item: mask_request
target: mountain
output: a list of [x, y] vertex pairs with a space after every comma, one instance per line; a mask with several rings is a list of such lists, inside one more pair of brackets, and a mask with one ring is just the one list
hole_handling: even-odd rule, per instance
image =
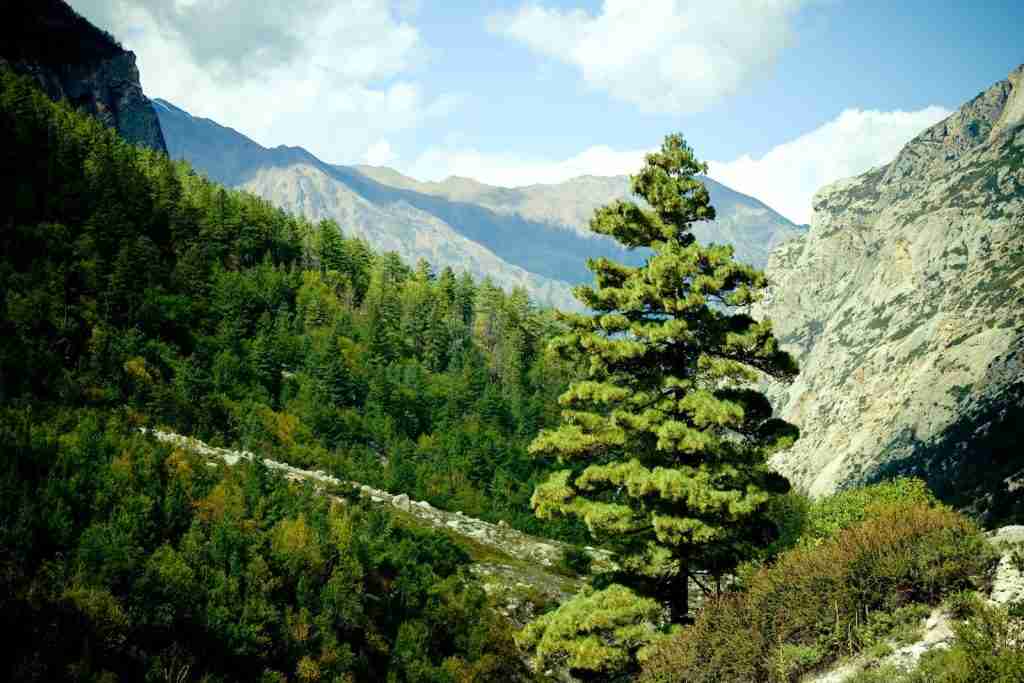
[[[185, 159], [216, 181], [253, 191], [272, 202], [313, 219], [335, 218], [345, 231], [365, 237], [375, 248], [399, 251], [406, 260], [426, 257], [439, 267], [447, 265], [479, 275], [488, 274], [502, 286], [525, 285], [537, 301], [568, 307], [575, 306], [569, 287], [592, 279], [585, 260], [603, 256], [633, 264], [640, 264], [646, 253], [626, 250], [608, 238], [590, 233], [586, 225], [594, 209], [612, 200], [629, 196], [627, 177], [582, 177], [561, 184], [511, 188], [492, 187], [469, 179], [451, 178], [442, 183], [422, 183], [388, 168], [330, 165], [297, 147], [264, 148], [238, 132], [205, 118], [195, 117], [166, 101], [155, 101], [172, 157]], [[770, 248], [803, 231], [758, 201], [708, 179], [708, 186], [719, 209], [719, 221], [694, 228], [699, 239], [734, 243], [741, 258], [763, 266]]]
[[776, 457], [776, 466], [812, 495], [895, 474], [923, 475], [944, 498], [997, 516], [1021, 507], [1019, 475], [1024, 468], [1024, 85], [1024, 65], [907, 144], [892, 163], [827, 187], [816, 194], [810, 232], [775, 249], [766, 271], [774, 286], [761, 311], [774, 320], [776, 332], [801, 363], [801, 374], [790, 387], [775, 387], [781, 416], [799, 426], [803, 434], [794, 448]]
[[[515, 188], [491, 186], [468, 178], [453, 176], [441, 182], [419, 182], [387, 167], [357, 166], [357, 170], [379, 182], [394, 187], [442, 197], [452, 201], [475, 203], [503, 215], [518, 216], [524, 219], [572, 231], [586, 239], [597, 240], [607, 239], [589, 230], [589, 221], [596, 209], [615, 199], [638, 200], [630, 191], [628, 176], [582, 176], [557, 184], [538, 184]], [[738, 259], [764, 268], [772, 249], [784, 242], [803, 233], [806, 228], [794, 224], [755, 198], [740, 193], [710, 178], [704, 176], [703, 180], [709, 191], [718, 216], [714, 222], [695, 224], [693, 231], [698, 240], [730, 243], [735, 247]]]
[[467, 238], [437, 216], [416, 206], [404, 197], [350, 169], [328, 165], [301, 148], [280, 146], [272, 149], [264, 148], [240, 133], [208, 119], [193, 116], [168, 102], [157, 99], [156, 109], [167, 138], [171, 157], [184, 159], [216, 181], [253, 192], [288, 210], [314, 220], [329, 218], [336, 220], [346, 234], [362, 237], [377, 251], [394, 251], [410, 264], [424, 257], [437, 268], [451, 265], [457, 272], [468, 272], [479, 279], [488, 276], [503, 288], [524, 287], [536, 301], [562, 308], [578, 307], [567, 282], [536, 274], [503, 259], [484, 246]]
[[52, 100], [65, 99], [75, 106], [93, 115], [106, 125], [116, 129], [127, 141], [165, 152], [165, 142], [152, 104], [143, 94], [134, 53], [124, 50], [113, 37], [92, 25], [61, 0], [5, 0], [0, 9], [0, 66], [9, 66], [16, 72], [31, 76]]

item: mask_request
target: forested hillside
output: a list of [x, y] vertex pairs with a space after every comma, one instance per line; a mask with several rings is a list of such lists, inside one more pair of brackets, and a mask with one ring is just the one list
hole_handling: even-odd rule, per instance
[[140, 680], [183, 671], [212, 680], [346, 680], [507, 680], [520, 667], [510, 640], [462, 569], [464, 554], [439, 536], [403, 530], [359, 506], [331, 507], [256, 465], [229, 472], [140, 435], [139, 426], [160, 426], [379, 486], [565, 539], [579, 536], [576, 525], [533, 520], [528, 501], [534, 482], [546, 474], [545, 461], [527, 458], [524, 446], [558, 413], [554, 398], [564, 388], [572, 368], [541, 351], [559, 325], [519, 290], [507, 295], [491, 284], [403, 263], [394, 254], [377, 254], [327, 221], [313, 225], [250, 195], [223, 189], [162, 154], [131, 146], [91, 118], [47, 99], [29, 80], [0, 72], [0, 134], [8, 143], [0, 162], [6, 182], [0, 188], [0, 429], [4, 446], [0, 485], [0, 606], [7, 631], [20, 633], [5, 679]]

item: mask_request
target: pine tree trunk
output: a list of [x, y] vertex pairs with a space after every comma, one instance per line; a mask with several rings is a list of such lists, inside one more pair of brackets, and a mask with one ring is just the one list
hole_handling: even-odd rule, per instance
[[680, 559], [680, 572], [681, 580], [678, 592], [678, 599], [672, 601], [672, 619], [673, 623], [689, 623], [689, 594], [690, 580], [689, 559], [684, 557]]

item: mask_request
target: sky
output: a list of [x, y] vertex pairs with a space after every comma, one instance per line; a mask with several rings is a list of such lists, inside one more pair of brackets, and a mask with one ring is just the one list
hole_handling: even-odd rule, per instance
[[821, 186], [891, 161], [903, 144], [1024, 62], [1018, 28], [1024, 25], [1024, 4], [1018, 0], [557, 0], [171, 0], [70, 0], [70, 5], [136, 53], [145, 92], [239, 131], [266, 146], [300, 145], [330, 163], [388, 165], [421, 180], [441, 180], [453, 174], [505, 186], [560, 182], [582, 174], [609, 175], [634, 173], [667, 133], [682, 132], [715, 179], [761, 200], [798, 224], [810, 221], [812, 195]]

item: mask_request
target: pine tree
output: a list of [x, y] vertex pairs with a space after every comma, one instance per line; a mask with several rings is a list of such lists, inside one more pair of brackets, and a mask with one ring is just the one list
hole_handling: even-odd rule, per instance
[[555, 457], [564, 467], [536, 489], [532, 501], [537, 516], [573, 515], [583, 519], [594, 539], [618, 551], [622, 572], [619, 580], [670, 607], [674, 620], [687, 618], [689, 577], [699, 570], [722, 571], [733, 566], [772, 533], [762, 514], [768, 500], [789, 485], [765, 465], [768, 454], [793, 442], [796, 429], [773, 416], [769, 400], [752, 386], [763, 375], [789, 380], [796, 372], [795, 362], [779, 348], [769, 321], [757, 322], [746, 312], [766, 283], [762, 273], [733, 259], [731, 246], [697, 245], [690, 229], [694, 222], [715, 219], [707, 190], [696, 174], [707, 172], [680, 135], [671, 135], [632, 180], [632, 190], [652, 208], [621, 200], [598, 210], [590, 223], [593, 231], [613, 237], [629, 248], [645, 247], [653, 252], [641, 267], [628, 267], [603, 258], [587, 262], [596, 277], [595, 285], [577, 287], [575, 295], [594, 315], [564, 314], [570, 330], [551, 344], [564, 358], [583, 360], [586, 376], [561, 395], [562, 423], [557, 429], [543, 431], [530, 446], [534, 455]]
[[318, 251], [320, 267], [323, 271], [332, 270], [344, 272], [349, 270], [349, 260], [345, 250], [344, 240], [341, 234], [341, 229], [335, 221], [328, 219], [324, 219], [317, 224]]

